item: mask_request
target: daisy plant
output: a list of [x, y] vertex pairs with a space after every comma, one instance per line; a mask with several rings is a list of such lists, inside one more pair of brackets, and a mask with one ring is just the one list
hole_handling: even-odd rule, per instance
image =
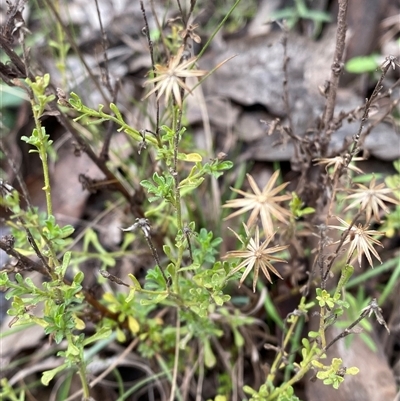
[[374, 175], [368, 187], [362, 184], [356, 184], [359, 188], [350, 190], [351, 194], [345, 198], [353, 201], [344, 211], [354, 208], [358, 208], [361, 207], [361, 210], [365, 211], [367, 223], [371, 221], [372, 214], [376, 222], [380, 223], [379, 208], [381, 208], [385, 213], [389, 213], [389, 209], [384, 202], [389, 202], [398, 205], [400, 205], [399, 201], [388, 196], [388, 194], [393, 193], [393, 189], [385, 187], [384, 183], [376, 185], [376, 178]]
[[145, 82], [144, 85], [148, 85], [155, 84], [153, 89], [145, 96], [144, 100], [154, 93], [157, 93], [157, 99], [159, 100], [164, 93], [165, 97], [165, 103], [167, 104], [172, 92], [176, 104], [181, 108], [182, 106], [181, 88], [185, 90], [189, 93], [193, 93], [184, 80], [190, 77], [199, 77], [205, 75], [208, 71], [192, 69], [197, 60], [196, 57], [187, 58], [184, 50], [184, 46], [181, 46], [175, 56], [171, 56], [167, 66], [159, 64], [155, 64], [155, 73], [156, 77], [150, 79]]
[[288, 245], [268, 247], [274, 236], [274, 234], [270, 235], [261, 243], [260, 238], [259, 227], [256, 225], [254, 237], [252, 237], [248, 226], [244, 222], [243, 224], [247, 238], [247, 243], [235, 232], [231, 230], [236, 237], [242, 244], [245, 248], [240, 250], [230, 251], [222, 259], [233, 258], [244, 259], [229, 273], [229, 277], [235, 274], [243, 268], [245, 268], [239, 283], [239, 288], [250, 273], [254, 268], [253, 283], [253, 292], [255, 292], [260, 269], [261, 269], [268, 281], [272, 284], [271, 272], [281, 279], [283, 279], [271, 262], [277, 262], [288, 263], [284, 259], [271, 255], [284, 250], [288, 248]]
[[374, 245], [383, 247], [380, 241], [373, 237], [376, 236], [381, 236], [386, 233], [374, 230], [368, 230], [368, 225], [364, 226], [360, 224], [351, 226], [345, 221], [339, 217], [335, 218], [343, 225], [341, 226], [330, 225], [329, 228], [337, 229], [344, 232], [349, 231], [347, 236], [342, 245], [350, 244], [347, 254], [347, 259], [346, 264], [349, 263], [352, 258], [354, 251], [357, 251], [357, 257], [359, 265], [361, 266], [361, 258], [364, 253], [371, 267], [373, 267], [373, 261], [372, 263], [371, 253], [382, 263], [380, 256], [374, 247]]
[[291, 212], [280, 205], [279, 203], [291, 199], [292, 195], [288, 194], [278, 195], [290, 182], [287, 182], [274, 187], [280, 171], [276, 170], [265, 186], [261, 191], [251, 174], [246, 174], [253, 193], [245, 192], [239, 189], [231, 188], [231, 190], [243, 196], [243, 198], [228, 200], [223, 208], [239, 208], [239, 210], [230, 214], [224, 219], [227, 220], [251, 210], [250, 216], [247, 222], [249, 228], [256, 224], [258, 216], [260, 216], [264, 232], [267, 237], [271, 237], [274, 231], [273, 222], [273, 217], [283, 223], [288, 224], [286, 217], [291, 217]]
[[[319, 158], [313, 159], [313, 162], [316, 162], [315, 165], [325, 165], [325, 170], [328, 172], [329, 167], [333, 167], [333, 171], [332, 175], [334, 175], [339, 171], [345, 167], [357, 173], [363, 173], [363, 171], [359, 168], [352, 164], [347, 165], [347, 161], [345, 157], [341, 156], [335, 156], [337, 157], [325, 158]], [[360, 157], [354, 157], [353, 156], [352, 161], [360, 161], [365, 160], [364, 158]]]

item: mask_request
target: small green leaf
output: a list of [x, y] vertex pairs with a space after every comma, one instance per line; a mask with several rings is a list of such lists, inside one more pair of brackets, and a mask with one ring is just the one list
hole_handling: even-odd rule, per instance
[[189, 179], [191, 180], [186, 179], [181, 182], [179, 186], [179, 188], [184, 189], [194, 189], [198, 187], [203, 183], [204, 179], [203, 177], [199, 177], [201, 178], [193, 179]]
[[42, 376], [41, 381], [43, 385], [47, 386], [54, 377], [60, 372], [67, 368], [67, 363], [64, 363], [58, 367], [48, 371], [43, 372]]
[[126, 336], [124, 332], [120, 329], [117, 327], [116, 331], [116, 335], [117, 341], [121, 342], [122, 343], [126, 341]]
[[206, 367], [210, 369], [211, 368], [213, 368], [216, 364], [216, 359], [215, 355], [212, 350], [210, 342], [208, 339], [205, 339], [204, 344], [204, 359]]
[[132, 334], [136, 334], [139, 332], [140, 328], [139, 322], [132, 316], [128, 316], [128, 324], [129, 328], [132, 333]]
[[121, 120], [119, 121], [123, 122], [123, 119], [121, 113], [118, 108], [114, 103], [111, 103], [110, 106], [110, 108], [114, 113], [118, 120]]
[[246, 386], [243, 386], [243, 391], [248, 394], [251, 395], [257, 395], [257, 392], [249, 386], [248, 385], [244, 385]]
[[168, 293], [164, 293], [166, 294], [158, 294], [155, 298], [151, 299], [143, 299], [140, 301], [141, 305], [150, 305], [157, 304], [161, 302], [168, 297]]
[[136, 291], [136, 289], [135, 288], [131, 288], [127, 297], [125, 300], [125, 301], [128, 305], [134, 298]]
[[133, 274], [128, 274], [128, 276], [131, 280], [133, 283], [134, 288], [137, 290], [141, 290], [142, 288], [139, 282]]
[[79, 356], [80, 352], [79, 348], [78, 348], [72, 341], [68, 343], [68, 353], [74, 356]]
[[171, 247], [167, 245], [164, 245], [163, 248], [163, 250], [165, 254], [168, 258], [169, 260], [173, 261], [174, 259], [174, 258], [172, 254]]
[[73, 283], [76, 285], [80, 285], [82, 282], [84, 278], [84, 273], [82, 271], [78, 271], [80, 272], [77, 272], [75, 276], [74, 275]]
[[63, 256], [63, 258], [61, 268], [61, 272], [60, 272], [62, 277], [64, 277], [67, 269], [69, 265], [71, 259], [72, 253], [71, 251], [67, 251]]
[[353, 73], [358, 74], [375, 71], [379, 65], [378, 59], [378, 55], [372, 55], [368, 56], [363, 56], [355, 57], [346, 62], [345, 67], [346, 71]]
[[351, 375], [355, 375], [359, 373], [359, 368], [355, 367], [351, 367], [346, 369], [346, 374]]
[[239, 348], [243, 347], [244, 343], [244, 339], [239, 330], [234, 327], [232, 327], [233, 332], [234, 336], [234, 342], [237, 348]]
[[98, 328], [95, 334], [87, 338], [83, 341], [83, 345], [86, 346], [91, 343], [95, 342], [99, 340], [107, 338], [111, 335], [112, 331], [109, 327], [103, 327], [99, 329]]
[[188, 153], [190, 154], [179, 153], [178, 155], [178, 159], [181, 160], [189, 162], [200, 162], [202, 161], [202, 157], [200, 154], [196, 153]]

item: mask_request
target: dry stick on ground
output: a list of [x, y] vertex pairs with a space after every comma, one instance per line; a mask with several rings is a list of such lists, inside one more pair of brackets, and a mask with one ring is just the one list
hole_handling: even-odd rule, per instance
[[[362, 110], [364, 106], [359, 106], [347, 112], [341, 111], [340, 114], [334, 120], [333, 125], [336, 127], [340, 127], [343, 121], [347, 119], [356, 120], [357, 118], [357, 114]], [[391, 85], [388, 89], [381, 93], [379, 93], [375, 100], [378, 101], [385, 98], [390, 97], [394, 89], [400, 85], [400, 78], [395, 83]], [[338, 153], [341, 154], [347, 150], [349, 145], [346, 142]], [[385, 119], [383, 118], [378, 120], [376, 124], [374, 122], [373, 128], [382, 121]], [[390, 110], [385, 116], [386, 117], [390, 113], [394, 106], [389, 106]]]
[[329, 81], [329, 86], [326, 105], [322, 119], [323, 126], [322, 127], [322, 137], [320, 137], [321, 151], [321, 155], [324, 156], [327, 154], [328, 146], [330, 142], [331, 134], [330, 124], [333, 118], [336, 101], [337, 92], [341, 71], [342, 73], [345, 46], [346, 32], [347, 30], [346, 21], [348, 0], [338, 0], [339, 7], [337, 27], [336, 44], [333, 63], [331, 67], [331, 75]]
[[[383, 87], [382, 83], [391, 65], [390, 61], [392, 56], [388, 56], [385, 61], [381, 67], [382, 72], [380, 77], [376, 85], [372, 94], [369, 99], [368, 98], [364, 107], [364, 112], [362, 116], [361, 121], [358, 132], [356, 134], [353, 139], [353, 144], [352, 148], [350, 152], [350, 156], [348, 159], [345, 167], [348, 167], [352, 159], [357, 153], [359, 149], [359, 143], [362, 131], [368, 119], [370, 110], [372, 104], [379, 94], [380, 91]], [[369, 134], [373, 127], [369, 127], [371, 128], [365, 132], [363, 139]]]
[[[283, 82], [283, 99], [285, 107], [289, 125], [289, 130], [288, 134], [294, 136], [295, 132], [293, 122], [289, 94], [289, 89], [288, 85], [289, 81], [288, 66], [290, 58], [287, 53], [288, 37], [288, 28], [286, 24], [277, 23], [281, 28], [283, 32], [282, 42], [283, 50], [283, 77], [284, 75]], [[297, 141], [296, 137], [292, 138]], [[297, 149], [297, 146], [294, 147]]]
[[359, 141], [360, 148], [365, 139], [375, 127], [386, 119], [392, 112], [399, 103], [400, 99], [395, 99], [391, 104], [383, 115], [378, 119], [373, 122], [365, 131], [362, 135]]

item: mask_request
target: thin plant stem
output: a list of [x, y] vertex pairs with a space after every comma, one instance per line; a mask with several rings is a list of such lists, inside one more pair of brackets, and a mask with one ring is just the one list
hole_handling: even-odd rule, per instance
[[182, 218], [181, 203], [179, 183], [180, 183], [178, 174], [177, 170], [178, 150], [179, 143], [180, 139], [181, 123], [182, 117], [182, 108], [178, 108], [177, 113], [174, 140], [173, 149], [174, 153], [173, 162], [173, 167], [172, 174], [174, 179], [175, 185], [175, 200], [177, 216], [177, 222], [178, 230], [182, 230], [183, 228]]
[[[83, 393], [83, 400], [88, 401], [90, 400], [90, 392], [86, 376], [86, 372], [82, 362], [80, 365], [79, 370], [79, 376], [81, 381]], [[72, 341], [72, 339], [69, 340]]]
[[[150, 31], [147, 18], [146, 13], [144, 6], [143, 1], [141, 0], [140, 3], [142, 13], [145, 25], [144, 30], [148, 43], [152, 69], [153, 76], [156, 76], [156, 72], [154, 54], [154, 49], [153, 42], [150, 36]], [[160, 103], [158, 94], [158, 90], [155, 91], [156, 103], [156, 127], [155, 132], [159, 148], [162, 147], [160, 136]], [[158, 23], [158, 19], [156, 18], [156, 19]], [[156, 86], [156, 82], [154, 85]]]
[[[294, 330], [296, 326], [301, 315], [302, 314], [294, 314], [292, 320], [292, 321], [285, 336], [283, 341], [282, 346], [279, 351], [275, 358], [270, 370], [267, 380], [273, 382], [275, 378], [276, 373], [280, 365], [282, 358], [284, 354], [284, 351], [292, 336]], [[303, 296], [301, 299], [299, 306], [304, 306], [306, 298]]]
[[[342, 248], [343, 244], [350, 232], [352, 228], [362, 213], [362, 211], [359, 211], [354, 217], [347, 230], [343, 232], [340, 241], [328, 266], [326, 270], [323, 275], [322, 279], [321, 288], [325, 283], [327, 279], [334, 262], [339, 254], [341, 248]], [[325, 288], [324, 286], [323, 289]]]
[[[64, 89], [67, 85], [66, 66], [67, 48], [65, 44], [65, 38], [63, 29], [60, 23], [57, 20], [56, 24], [56, 36], [58, 43], [58, 50], [57, 54], [59, 59], [57, 65], [58, 70], [61, 72], [62, 80], [62, 86]], [[59, 14], [60, 8], [60, 0], [55, 1], [55, 9]]]
[[170, 398], [170, 401], [174, 401], [175, 397], [175, 390], [177, 386], [177, 381], [179, 366], [180, 344], [180, 315], [179, 308], [177, 308], [176, 311], [177, 316], [176, 319], [176, 329], [175, 348], [174, 367], [173, 369], [172, 382]]
[[374, 101], [378, 96], [383, 87], [382, 83], [391, 65], [388, 63], [385, 67], [381, 67], [382, 71], [380, 78], [376, 84], [373, 92], [369, 98], [366, 102], [364, 107], [364, 111], [362, 116], [360, 125], [358, 131], [354, 137], [353, 142], [352, 148], [350, 152], [350, 156], [347, 161], [346, 166], [347, 168], [350, 163], [353, 157], [358, 153], [359, 149], [359, 143], [363, 128], [368, 119], [371, 106]]
[[145, 239], [152, 253], [153, 257], [161, 272], [167, 286], [168, 286], [168, 282], [169, 282], [162, 267], [156, 248], [154, 246], [150, 236], [146, 236], [145, 234]]
[[[303, 378], [308, 371], [309, 371], [310, 365], [313, 360], [318, 360], [325, 352], [324, 348], [316, 354], [310, 353], [311, 356], [306, 359], [303, 363], [304, 363], [300, 370], [289, 380], [281, 385], [279, 388], [275, 389], [273, 393], [268, 399], [268, 401], [272, 401], [278, 399], [279, 395], [285, 392], [289, 386], [291, 386]], [[318, 346], [314, 343], [312, 350]]]
[[[89, 388], [93, 388], [100, 382], [115, 369], [122, 360], [124, 360], [137, 345], [140, 339], [135, 338], [113, 362], [108, 366], [106, 370], [89, 383]], [[65, 401], [72, 401], [74, 400], [83, 393], [83, 389], [81, 389], [76, 392], [67, 398]]]
[[41, 145], [38, 150], [39, 150], [39, 156], [42, 163], [42, 167], [44, 179], [44, 185], [43, 189], [45, 193], [46, 201], [47, 213], [50, 217], [53, 213], [51, 193], [50, 177], [49, 172], [47, 151], [44, 145], [43, 128], [39, 119], [40, 117], [35, 110], [36, 104], [35, 100], [31, 97], [31, 103], [35, 125], [39, 138]]
[[107, 52], [107, 48], [108, 46], [107, 41], [107, 37], [103, 24], [99, 7], [98, 0], [95, 0], [95, 3], [97, 15], [97, 20], [98, 18], [101, 34], [101, 44], [103, 52], [104, 58], [104, 71], [105, 85], [108, 90], [113, 97], [115, 97], [113, 88], [111, 86], [109, 70], [108, 66], [109, 62]]
[[198, 54], [197, 56], [198, 60], [203, 54], [213, 40], [216, 35], [223, 26], [230, 16], [235, 9], [241, 1], [242, 0], [235, 0], [237, 1], [233, 4], [231, 8], [219, 24], [213, 33], [212, 33], [210, 37], [201, 50]]
[[290, 354], [288, 360], [288, 364], [285, 370], [284, 375], [284, 382], [288, 381], [290, 378], [291, 371], [293, 370], [292, 366], [291, 366], [295, 360], [296, 355], [295, 352], [295, 348], [296, 346], [300, 341], [301, 336], [304, 325], [304, 323], [302, 324], [297, 324], [294, 332], [292, 338], [292, 346], [290, 352]]

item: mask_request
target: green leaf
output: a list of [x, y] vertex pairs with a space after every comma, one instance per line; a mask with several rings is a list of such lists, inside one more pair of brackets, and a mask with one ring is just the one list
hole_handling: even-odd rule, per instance
[[200, 162], [202, 161], [202, 157], [200, 154], [196, 153], [192, 153], [186, 154], [182, 153], [178, 153], [178, 159], [181, 160], [189, 162]]
[[355, 367], [351, 367], [346, 369], [346, 374], [353, 375], [355, 375], [359, 373], [359, 368]]
[[307, 10], [299, 16], [305, 19], [310, 19], [316, 22], [330, 22], [331, 20], [331, 18], [329, 14], [322, 11], [314, 10]]
[[72, 355], [74, 356], [78, 356], [80, 355], [80, 351], [78, 347], [72, 342], [72, 341], [68, 343], [68, 346], [67, 353]]
[[67, 368], [67, 363], [64, 363], [58, 367], [48, 371], [43, 372], [42, 376], [41, 381], [43, 385], [47, 386], [52, 379], [60, 372]]
[[67, 251], [63, 256], [62, 265], [61, 264], [61, 269], [60, 273], [61, 277], [64, 277], [67, 269], [69, 265], [71, 258], [72, 253], [71, 251]]
[[163, 250], [165, 254], [168, 258], [170, 261], [174, 261], [175, 259], [172, 254], [171, 247], [167, 245], [164, 245], [163, 248]]
[[343, 268], [342, 271], [341, 276], [334, 294], [333, 298], [336, 300], [340, 298], [341, 292], [343, 288], [344, 288], [351, 277], [354, 271], [354, 267], [350, 264], [346, 264]]
[[75, 228], [71, 225], [67, 225], [61, 228], [61, 238], [66, 238], [73, 234], [75, 230]]
[[210, 369], [211, 368], [213, 368], [216, 364], [216, 358], [212, 350], [210, 342], [208, 339], [205, 339], [204, 344], [204, 359], [206, 367]]
[[361, 56], [355, 57], [347, 61], [345, 65], [345, 68], [347, 72], [358, 74], [375, 71], [379, 65], [379, 56], [375, 54], [368, 56]]
[[243, 390], [246, 394], [253, 395], [257, 395], [257, 392], [249, 386], [248, 385], [244, 385], [246, 386], [243, 386]]
[[203, 183], [204, 179], [203, 177], [199, 177], [201, 178], [193, 179], [186, 179], [181, 182], [179, 186], [179, 188], [184, 189], [194, 189], [198, 187]]
[[111, 103], [110, 106], [110, 108], [114, 113], [118, 120], [120, 120], [122, 122], [124, 121], [120, 111], [119, 110], [117, 106], [113, 103]]
[[84, 273], [81, 271], [80, 271], [75, 274], [77, 275], [75, 275], [73, 280], [73, 284], [78, 285], [80, 285], [82, 282], [84, 278]]
[[244, 339], [243, 337], [237, 328], [233, 327], [232, 326], [232, 330], [234, 335], [234, 342], [237, 348], [239, 348], [243, 347], [244, 343]]
[[299, 15], [296, 9], [294, 8], [287, 8], [279, 10], [273, 12], [271, 15], [271, 19], [275, 20], [280, 19], [298, 19], [299, 17]]
[[83, 345], [86, 346], [91, 343], [107, 338], [111, 335], [112, 331], [109, 327], [103, 327], [99, 329], [98, 328], [95, 334], [87, 338], [83, 341]]
[[155, 298], [151, 299], [142, 299], [140, 302], [141, 305], [152, 305], [157, 304], [161, 302], [168, 297], [168, 293], [164, 293], [166, 294], [158, 294]]
[[137, 290], [141, 290], [142, 288], [139, 282], [133, 274], [128, 274], [129, 279], [130, 278], [133, 283], [135, 289]]
[[140, 325], [138, 321], [132, 316], [128, 316], [128, 325], [130, 330], [133, 334], [137, 334], [138, 333], [140, 329]]
[[400, 172], [400, 160], [397, 160], [393, 162], [393, 165], [395, 169], [396, 169], [399, 174]]
[[6, 272], [1, 272], [0, 275], [0, 287], [8, 287], [10, 282], [8, 275]]

